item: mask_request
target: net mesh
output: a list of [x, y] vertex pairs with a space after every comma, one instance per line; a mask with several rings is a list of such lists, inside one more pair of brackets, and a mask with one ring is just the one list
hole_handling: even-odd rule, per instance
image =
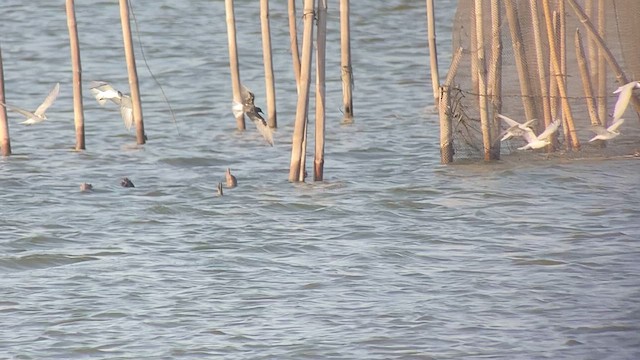
[[[487, 99], [487, 114], [493, 152], [508, 153], [525, 144], [520, 137], [500, 143], [499, 134], [507, 127], [496, 119], [495, 114], [500, 113], [521, 122], [530, 119], [538, 119], [533, 130], [539, 133], [554, 119], [561, 118], [563, 122], [554, 144], [555, 149], [581, 149], [594, 134], [589, 130], [592, 123], [608, 124], [618, 95], [612, 93], [620, 84], [615, 73], [569, 1], [548, 0], [551, 28], [548, 32], [543, 0], [527, 0], [483, 1], [478, 9], [474, 1], [458, 1], [453, 30], [453, 49], [462, 48], [462, 59], [448, 87], [454, 149], [457, 156], [473, 158], [482, 157], [485, 150], [481, 122], [481, 98]], [[637, 40], [640, 28], [640, 0], [578, 0], [574, 3], [586, 14], [629, 81], [640, 80], [640, 44]], [[576, 47], [576, 37], [580, 37], [583, 44], [588, 72], [587, 79], [581, 76]], [[631, 104], [625, 113], [626, 123], [620, 128], [621, 132], [637, 131], [637, 116]], [[563, 111], [561, 91], [557, 87], [556, 75], [561, 77], [566, 85], [565, 98], [571, 115]], [[585, 88], [590, 84], [597, 118], [590, 117]], [[555, 44], [561, 65], [560, 74], [554, 70], [550, 45], [552, 40]], [[481, 58], [484, 53], [484, 63], [473, 60]], [[487, 88], [486, 92], [482, 91], [482, 83]], [[477, 31], [482, 31], [481, 36], [477, 37]], [[573, 125], [566, 122], [573, 118]]]

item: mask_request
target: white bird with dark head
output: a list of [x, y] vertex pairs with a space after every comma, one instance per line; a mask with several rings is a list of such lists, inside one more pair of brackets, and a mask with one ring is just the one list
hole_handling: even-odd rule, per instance
[[56, 83], [43, 102], [36, 110], [32, 112], [19, 107], [13, 106], [0, 102], [0, 106], [1, 105], [8, 109], [21, 114], [27, 117], [27, 119], [21, 123], [27, 125], [39, 123], [47, 119], [45, 112], [53, 103], [56, 99], [59, 93], [59, 83]]

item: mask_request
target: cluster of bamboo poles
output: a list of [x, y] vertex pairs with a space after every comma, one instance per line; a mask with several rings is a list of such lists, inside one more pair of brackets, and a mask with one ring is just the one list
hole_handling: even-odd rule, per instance
[[[553, 9], [551, 0], [529, 1], [533, 41], [532, 48], [526, 50], [527, 54], [535, 54], [537, 69], [529, 69], [525, 53], [526, 42], [523, 37], [522, 26], [518, 14], [517, 0], [490, 0], [490, 32], [484, 29], [485, 22], [483, 0], [474, 0], [470, 24], [471, 79], [473, 90], [469, 92], [477, 95], [484, 160], [500, 159], [500, 121], [496, 114], [502, 113], [502, 69], [503, 63], [501, 29], [502, 3], [506, 15], [519, 82], [525, 119], [544, 119], [544, 125], [548, 126], [560, 113], [566, 150], [579, 150], [581, 145], [577, 135], [566, 83], [567, 73], [566, 20], [565, 1], [557, 1]], [[596, 0], [597, 8], [591, 0], [586, 0], [585, 10], [574, 0], [566, 0], [589, 35], [587, 59], [580, 31], [576, 29], [575, 40], [576, 56], [591, 125], [605, 125], [607, 121], [607, 81], [606, 63], [610, 67], [620, 85], [626, 84], [629, 80], [605, 43], [605, 0]], [[454, 52], [451, 65], [445, 81], [436, 93], [440, 117], [441, 162], [445, 164], [453, 161], [453, 116], [450, 92], [464, 50], [460, 48]], [[640, 102], [635, 96], [631, 98], [637, 112], [640, 108]], [[491, 50], [489, 66], [487, 66], [485, 50], [489, 46]], [[553, 151], [558, 144], [555, 138], [547, 151]], [[532, 80], [537, 77], [540, 83], [535, 92]], [[591, 23], [593, 18], [597, 18], [597, 24]], [[429, 38], [435, 37], [430, 30]], [[541, 25], [539, 18], [545, 19]], [[430, 22], [434, 15], [429, 15]]]
[[[82, 76], [81, 61], [75, 12], [75, 5], [74, 0], [66, 0], [66, 11], [71, 51], [74, 117], [76, 140], [75, 150], [79, 151], [85, 149], [84, 114], [82, 96]], [[132, 38], [130, 25], [129, 6], [128, 0], [119, 0], [121, 23], [123, 35], [125, 53], [133, 111], [134, 122], [136, 126], [136, 136], [137, 142], [140, 146], [145, 143], [145, 137], [141, 103]], [[3, 156], [11, 156], [11, 145], [6, 111], [5, 107], [0, 107], [0, 136], [1, 152]], [[0, 101], [5, 103], [4, 79], [4, 72], [2, 66], [2, 56], [0, 52]]]
[[[314, 181], [322, 181], [324, 172], [325, 106], [325, 64], [327, 0], [304, 0], [302, 13], [303, 27], [300, 51], [298, 45], [297, 14], [294, 0], [288, 0], [288, 16], [293, 70], [296, 81], [297, 95], [296, 115], [293, 130], [289, 182], [301, 182], [305, 180], [306, 173], [305, 168], [309, 102], [313, 56], [314, 30], [314, 19], [317, 30], [315, 41], [316, 42], [315, 133]], [[341, 56], [344, 122], [349, 123], [353, 121], [352, 91], [353, 83], [350, 48], [349, 19], [349, 0], [340, 0], [341, 44]], [[277, 121], [274, 72], [271, 57], [271, 44], [269, 18], [269, 0], [260, 0], [260, 12], [266, 92], [268, 111], [267, 125], [273, 128], [277, 128]], [[241, 85], [236, 38], [235, 16], [233, 0], [225, 0], [225, 4], [233, 100], [241, 103]], [[240, 114], [236, 119], [237, 130], [245, 130], [244, 114]]]

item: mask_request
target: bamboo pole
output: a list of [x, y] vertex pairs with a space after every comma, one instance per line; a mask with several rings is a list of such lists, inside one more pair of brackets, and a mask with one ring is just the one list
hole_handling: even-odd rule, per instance
[[[549, 68], [549, 87], [550, 109], [551, 115], [554, 119], [558, 117], [559, 107], [559, 94], [557, 84], [553, 77], [554, 72], [553, 65], [551, 61], [548, 62]], [[559, 36], [559, 23], [555, 16], [553, 19], [553, 26], [554, 30], [553, 35], [555, 36]], [[554, 147], [558, 144], [555, 137], [552, 140]]]
[[599, 123], [596, 106], [593, 95], [593, 91], [591, 79], [587, 63], [584, 47], [579, 29], [576, 29], [575, 38], [575, 48], [578, 65], [584, 90], [588, 111], [592, 125], [598, 125]]
[[558, 90], [561, 97], [561, 102], [563, 114], [563, 120], [571, 139], [566, 139], [567, 145], [577, 150], [580, 148], [580, 143], [578, 138], [577, 138], [570, 106], [568, 100], [566, 86], [562, 72], [561, 66], [561, 60], [558, 51], [559, 48], [554, 35], [553, 20], [553, 16], [550, 9], [549, 0], [543, 0], [542, 4], [544, 12], [550, 51], [550, 56], [554, 71], [556, 81], [558, 85]]
[[[563, 34], [565, 33], [562, 29], [563, 24], [562, 22], [560, 13], [555, 10], [552, 13], [554, 29], [557, 30], [558, 47], [556, 50], [560, 57], [561, 69], [559, 73], [556, 72], [554, 67], [552, 67], [552, 74], [556, 74], [556, 79], [560, 77], [565, 81], [566, 81], [564, 67], [562, 62], [564, 50], [567, 49], [562, 45], [563, 41]], [[561, 119], [563, 124], [562, 129], [565, 141], [565, 146], [566, 150], [571, 150], [572, 144], [570, 129], [568, 125], [568, 121], [567, 117], [565, 113], [565, 107], [561, 106], [562, 115]], [[552, 144], [554, 144], [554, 148], [557, 141], [557, 137], [553, 135], [552, 140]], [[566, 88], [566, 83], [565, 84], [565, 90]]]
[[[1, 155], [5, 157], [11, 155], [11, 145], [9, 131], [9, 125], [8, 125], [6, 109], [4, 106], [0, 106], [0, 149]], [[1, 47], [0, 48], [0, 102], [5, 103], [4, 80], [4, 75], [2, 58]]]
[[514, 0], [506, 0], [504, 1], [514, 52], [516, 66], [520, 82], [520, 88], [526, 120], [537, 118], [534, 100], [533, 102], [531, 85], [529, 81], [529, 71], [526, 60], [525, 50], [523, 46], [523, 42], [521, 28]]
[[316, 91], [315, 98], [316, 102], [315, 107], [316, 111], [315, 128], [314, 181], [323, 181], [324, 159], [325, 125], [325, 68], [327, 13], [327, 0], [319, 0], [317, 16], [317, 34], [316, 49], [317, 53], [316, 60]]
[[[241, 86], [238, 56], [236, 34], [235, 18], [234, 9], [234, 4], [233, 0], [225, 0], [225, 6], [226, 20], [228, 40], [229, 58], [231, 78], [233, 102], [237, 102], [242, 103], [243, 101], [241, 93]], [[244, 113], [242, 111], [236, 118], [236, 125], [238, 130], [246, 130]]]
[[[595, 39], [599, 49], [603, 51], [603, 56], [616, 76], [616, 80], [620, 86], [629, 83], [629, 79], [624, 72], [607, 46], [604, 41], [582, 9], [575, 0], [566, 0], [572, 8], [580, 21], [591, 36]], [[636, 112], [640, 112], [640, 100], [636, 95], [632, 95], [631, 100]]]
[[120, 0], [120, 13], [123, 36], [125, 52], [125, 56], [127, 65], [133, 112], [134, 122], [136, 126], [136, 134], [137, 144], [141, 145], [146, 143], [144, 128], [141, 103], [135, 58], [132, 39], [130, 24], [129, 9], [128, 0]]
[[[597, 97], [598, 109], [598, 124], [606, 127], [607, 111], [607, 72], [604, 52], [602, 48], [598, 49], [597, 65], [591, 65], [597, 67], [598, 81]], [[602, 39], [605, 39], [606, 35], [606, 4], [604, 0], [598, 0], [598, 31]]]
[[294, 75], [296, 82], [296, 86], [299, 87], [300, 81], [300, 57], [298, 47], [296, 19], [297, 21], [296, 14], [295, 0], [288, 0], [288, 14], [290, 37], [290, 46], [291, 50], [293, 67]]
[[498, 141], [501, 130], [500, 119], [497, 115], [502, 113], [502, 56], [503, 49], [501, 33], [501, 25], [500, 0], [491, 0], [490, 8], [491, 12], [492, 46], [492, 54], [489, 73], [489, 91], [491, 95], [491, 99], [493, 111], [492, 134], [492, 159], [500, 159], [500, 152], [501, 142]]
[[439, 81], [439, 75], [437, 55], [435, 23], [434, 0], [426, 0], [428, 29], [429, 54], [430, 56], [430, 69], [432, 84], [432, 89], [435, 102], [438, 98], [438, 90], [440, 86]]
[[350, 8], [349, 5], [349, 0], [340, 0], [341, 50], [342, 85], [343, 93], [343, 108], [344, 110], [343, 123], [353, 123], [353, 103], [352, 99], [353, 77], [353, 71], [351, 61], [350, 32], [349, 17]]
[[491, 136], [490, 123], [488, 109], [486, 74], [485, 49], [484, 44], [484, 18], [482, 0], [475, 0], [475, 14], [477, 46], [476, 57], [478, 73], [479, 87], [479, 93], [478, 97], [481, 125], [481, 129], [483, 141], [483, 148], [484, 158], [487, 162], [492, 159], [491, 154]]
[[544, 55], [544, 51], [540, 31], [542, 28], [540, 27], [539, 18], [538, 6], [537, 2], [533, 1], [529, 2], [532, 22], [532, 28], [533, 32], [537, 66], [539, 82], [540, 82], [540, 94], [542, 99], [544, 127], [548, 126], [553, 121], [552, 116], [548, 91], [546, 68], [546, 63]]
[[478, 74], [477, 61], [474, 61], [477, 59], [476, 52], [478, 51], [477, 38], [475, 35], [477, 32], [476, 26], [475, 15], [472, 11], [469, 15], [470, 33], [470, 49], [471, 57], [470, 61], [471, 71], [471, 87], [473, 94], [479, 94], [479, 85]]
[[307, 116], [308, 110], [311, 65], [312, 61], [313, 25], [314, 15], [315, 0], [304, 0], [303, 16], [304, 22], [302, 46], [302, 53], [299, 91], [297, 103], [296, 114], [292, 139], [292, 151], [289, 176], [289, 181], [294, 182], [299, 181], [301, 173], [304, 178], [304, 171], [300, 170], [301, 159], [305, 128], [305, 120]]
[[272, 51], [269, 18], [269, 0], [260, 0], [260, 6], [261, 26], [263, 50], [263, 58], [265, 75], [266, 97], [268, 109], [267, 117], [268, 115], [268, 126], [272, 128], [277, 128], [276, 102], [274, 76], [274, 73], [272, 59]]
[[84, 119], [83, 111], [82, 90], [81, 61], [76, 21], [74, 0], [66, 0], [66, 10], [68, 30], [69, 32], [73, 80], [73, 93], [74, 115], [74, 120], [76, 136], [76, 150], [85, 150], [85, 142]]
[[[595, 82], [597, 78], [596, 72], [598, 67], [594, 64], [598, 64], [598, 52], [595, 40], [590, 36], [588, 36], [587, 46], [588, 50], [590, 68], [591, 72], [592, 82]], [[594, 18], [595, 16], [594, 0], [584, 0], [584, 4], [585, 14], [590, 18]]]
[[446, 164], [453, 162], [454, 151], [453, 144], [453, 130], [452, 117], [450, 103], [450, 93], [451, 86], [459, 65], [463, 52], [463, 48], [459, 47], [453, 55], [451, 64], [448, 71], [444, 84], [439, 89], [439, 99], [438, 103], [440, 126], [440, 141], [441, 163]]

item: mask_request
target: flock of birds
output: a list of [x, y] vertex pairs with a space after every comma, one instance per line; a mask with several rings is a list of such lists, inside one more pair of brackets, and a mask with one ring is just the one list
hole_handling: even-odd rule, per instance
[[[502, 132], [500, 141], [504, 141], [516, 137], [521, 137], [528, 143], [517, 150], [538, 149], [546, 146], [551, 143], [552, 136], [558, 129], [560, 125], [560, 120], [556, 119], [548, 125], [542, 133], [536, 135], [532, 127], [537, 120], [535, 119], [529, 120], [524, 123], [520, 123], [504, 115], [498, 114], [497, 116], [506, 122], [509, 127]], [[618, 88], [614, 93], [618, 95], [612, 118], [607, 127], [599, 125], [592, 125], [590, 129], [596, 134], [589, 142], [600, 140], [610, 140], [620, 135], [618, 129], [624, 122], [623, 115], [631, 99], [632, 93], [635, 88], [640, 88], [640, 81], [633, 81]]]

